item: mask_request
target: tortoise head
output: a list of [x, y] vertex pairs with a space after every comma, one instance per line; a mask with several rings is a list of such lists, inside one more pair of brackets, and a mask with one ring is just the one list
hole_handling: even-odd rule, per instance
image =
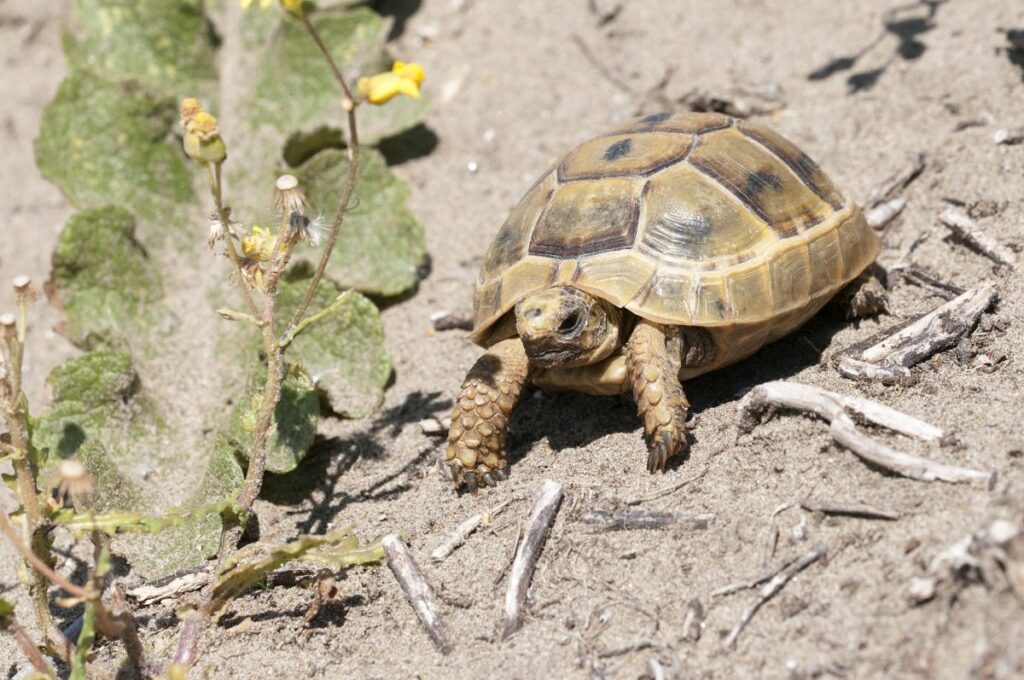
[[563, 367], [568, 368], [593, 364], [611, 355], [621, 344], [622, 311], [608, 302], [571, 287], [549, 288], [530, 295], [516, 305], [515, 314], [517, 330], [531, 363], [541, 368]]

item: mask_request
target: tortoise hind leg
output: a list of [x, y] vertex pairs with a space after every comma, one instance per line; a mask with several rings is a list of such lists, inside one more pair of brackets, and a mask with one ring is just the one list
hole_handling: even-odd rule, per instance
[[626, 367], [629, 381], [644, 427], [649, 446], [648, 471], [663, 470], [668, 460], [687, 448], [685, 424], [689, 406], [678, 376], [680, 368], [679, 328], [663, 326], [640, 318], [625, 347]]
[[517, 337], [494, 344], [473, 366], [465, 378], [452, 413], [446, 456], [456, 486], [466, 485], [470, 492], [475, 493], [479, 485], [493, 485], [506, 477], [507, 462], [504, 451], [508, 422], [528, 377], [528, 360], [521, 340]]
[[843, 289], [836, 298], [836, 303], [844, 312], [847, 319], [859, 319], [877, 315], [888, 311], [888, 295], [884, 282], [886, 277], [885, 272], [877, 263], [873, 263]]

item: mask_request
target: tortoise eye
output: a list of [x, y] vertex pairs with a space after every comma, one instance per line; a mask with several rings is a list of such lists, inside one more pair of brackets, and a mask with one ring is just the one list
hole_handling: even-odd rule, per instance
[[580, 316], [579, 312], [573, 312], [564, 318], [557, 331], [562, 334], [567, 334], [575, 330], [580, 320]]

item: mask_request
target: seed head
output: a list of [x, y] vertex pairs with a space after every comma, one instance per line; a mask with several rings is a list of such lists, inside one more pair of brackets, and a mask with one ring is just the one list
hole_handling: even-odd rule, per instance
[[308, 203], [306, 197], [294, 175], [287, 174], [279, 177], [275, 184], [275, 193], [273, 201], [273, 208], [284, 215], [290, 215], [295, 212], [304, 213], [308, 208]]

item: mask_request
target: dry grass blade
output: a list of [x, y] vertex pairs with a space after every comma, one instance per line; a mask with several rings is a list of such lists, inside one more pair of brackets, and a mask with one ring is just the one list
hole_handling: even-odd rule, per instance
[[757, 600], [744, 611], [738, 623], [730, 632], [725, 641], [726, 648], [734, 649], [738, 637], [749, 623], [760, 607], [771, 599], [798, 573], [826, 555], [827, 547], [826, 543], [820, 543], [799, 559], [789, 565], [769, 580], [762, 589]]
[[878, 519], [894, 521], [900, 518], [899, 513], [871, 506], [863, 503], [838, 501], [826, 499], [805, 499], [800, 501], [800, 506], [808, 511], [834, 515], [841, 515], [871, 519]]
[[1016, 255], [983, 230], [976, 222], [966, 215], [953, 209], [947, 209], [940, 214], [939, 219], [947, 227], [960, 239], [999, 264], [1007, 266], [1012, 269], [1016, 267]]

